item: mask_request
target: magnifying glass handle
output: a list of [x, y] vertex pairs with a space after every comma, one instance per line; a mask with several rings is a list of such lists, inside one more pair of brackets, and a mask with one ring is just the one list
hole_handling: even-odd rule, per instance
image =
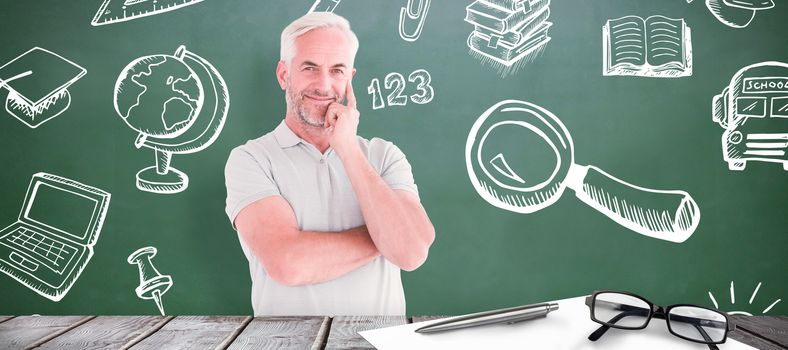
[[655, 238], [679, 243], [684, 241], [690, 237], [698, 226], [700, 219], [700, 210], [697, 204], [687, 192], [676, 190], [657, 190], [641, 187], [628, 183], [613, 176], [594, 166], [583, 166], [574, 164], [570, 167], [566, 182], [567, 187], [572, 188], [579, 199], [612, 219], [618, 223], [638, 233]]

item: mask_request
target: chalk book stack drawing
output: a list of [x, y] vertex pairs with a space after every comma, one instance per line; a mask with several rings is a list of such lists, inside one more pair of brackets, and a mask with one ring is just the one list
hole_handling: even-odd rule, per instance
[[57, 301], [61, 300], [73, 285], [93, 255], [93, 249], [103, 225], [111, 195], [102, 190], [58, 176], [45, 173], [38, 173], [33, 176], [17, 221], [0, 231], [0, 270], [24, 285], [50, 300]]
[[548, 21], [550, 0], [478, 0], [467, 6], [465, 21], [474, 25], [474, 30], [468, 37], [467, 44], [472, 51], [501, 64], [508, 67], [543, 46], [550, 41], [548, 30], [553, 24]]
[[646, 19], [636, 16], [626, 16], [621, 18], [608, 20], [603, 28], [603, 76], [634, 76], [668, 78], [692, 76], [692, 58], [691, 31], [683, 19], [674, 19], [657, 15]]

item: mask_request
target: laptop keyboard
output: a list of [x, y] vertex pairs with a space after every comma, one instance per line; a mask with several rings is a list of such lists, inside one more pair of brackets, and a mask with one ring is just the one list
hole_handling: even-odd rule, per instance
[[40, 258], [42, 262], [46, 261], [57, 267], [61, 267], [69, 262], [73, 256], [77, 251], [74, 247], [54, 240], [42, 234], [21, 227], [16, 230], [4, 236], [2, 240], [7, 243], [29, 253], [35, 257]]

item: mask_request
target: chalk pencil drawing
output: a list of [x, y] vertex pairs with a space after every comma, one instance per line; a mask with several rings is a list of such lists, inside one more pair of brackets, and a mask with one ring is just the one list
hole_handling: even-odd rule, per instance
[[749, 161], [780, 163], [785, 171], [788, 171], [788, 158], [785, 153], [788, 148], [788, 130], [785, 126], [788, 122], [788, 63], [774, 61], [767, 61], [746, 66], [735, 73], [723, 91], [712, 99], [712, 119], [725, 129], [721, 137], [723, 159], [728, 165], [729, 170], [740, 171], [744, 170]]
[[333, 12], [339, 4], [340, 4], [341, 0], [316, 0], [311, 7], [308, 12]]
[[127, 263], [138, 266], [139, 280], [139, 284], [135, 289], [135, 293], [139, 298], [147, 300], [153, 300], [162, 316], [166, 315], [164, 309], [162, 297], [173, 285], [173, 278], [169, 275], [162, 275], [153, 264], [151, 259], [157, 254], [157, 248], [150, 246], [139, 249], [130, 254], [127, 259]]
[[217, 139], [225, 123], [230, 101], [226, 83], [214, 66], [206, 60], [180, 45], [172, 55], [164, 54], [144, 56], [129, 63], [121, 72], [115, 84], [114, 97], [115, 111], [138, 135], [134, 143], [136, 148], [146, 147], [155, 151], [156, 165], [145, 168], [137, 173], [137, 189], [144, 191], [163, 194], [179, 193], [188, 187], [188, 176], [183, 172], [171, 166], [172, 153], [194, 153], [206, 148]]
[[579, 199], [626, 228], [649, 237], [680, 243], [689, 238], [698, 226], [700, 219], [700, 208], [687, 192], [679, 190], [656, 190], [634, 185], [617, 178], [594, 166], [577, 165], [574, 161], [574, 147], [570, 134], [562, 122], [551, 111], [531, 103], [517, 100], [504, 100], [490, 107], [477, 119], [469, 133], [466, 144], [466, 165], [470, 180], [480, 196], [495, 207], [514, 212], [528, 214], [544, 209], [557, 201], [567, 187], [573, 190]]
[[104, 224], [111, 195], [105, 191], [59, 176], [41, 172], [33, 175], [16, 222], [0, 231], [0, 270], [23, 285], [44, 297], [56, 302], [61, 300], [75, 283], [94, 254], [94, 247]]
[[608, 20], [603, 27], [603, 76], [632, 76], [666, 78], [674, 78], [691, 76], [693, 68], [691, 30], [682, 19], [674, 19], [657, 15], [646, 19], [636, 16], [629, 16]]
[[548, 29], [552, 26], [552, 22], [547, 21], [550, 14], [550, 0], [478, 0], [467, 6], [465, 21], [474, 25], [474, 31], [468, 36], [467, 43], [471, 55], [483, 63], [497, 69], [499, 74], [504, 77], [515, 73], [526, 64], [532, 62], [543, 50], [545, 46], [551, 39], [548, 35]]
[[757, 12], [775, 7], [773, 0], [706, 0], [706, 7], [717, 20], [729, 27], [734, 28], [743, 28], [748, 26], [754, 18]]
[[[730, 298], [730, 307], [736, 304], [736, 297], [735, 286], [733, 281], [731, 281], [729, 290]], [[762, 282], [759, 282], [752, 293], [748, 301], [748, 305], [752, 305], [760, 288], [761, 288]], [[740, 310], [741, 311], [727, 311], [728, 314], [735, 315], [741, 315], [752, 316], [758, 312], [752, 312]], [[775, 306], [781, 301], [781, 299], [777, 299], [770, 303], [766, 308], [761, 311], [761, 314], [766, 314]], [[720, 309], [720, 305], [714, 296], [711, 291], [708, 291], [708, 295], [715, 308]]]
[[[430, 6], [430, 0], [407, 0], [406, 6], [401, 8], [399, 20], [399, 33], [401, 38], [406, 41], [411, 42], [418, 40], [423, 29]], [[408, 27], [416, 27], [409, 31], [408, 32]], [[415, 25], [410, 25], [411, 23], [415, 23]]]
[[204, 0], [104, 0], [98, 9], [91, 22], [91, 25], [96, 26], [122, 22], [167, 12], [198, 3]]
[[70, 107], [71, 97], [68, 88], [88, 72], [84, 68], [69, 60], [51, 51], [39, 47], [35, 47], [18, 56], [0, 67], [0, 86], [8, 90], [5, 106], [6, 112], [31, 128], [35, 128], [65, 112]]

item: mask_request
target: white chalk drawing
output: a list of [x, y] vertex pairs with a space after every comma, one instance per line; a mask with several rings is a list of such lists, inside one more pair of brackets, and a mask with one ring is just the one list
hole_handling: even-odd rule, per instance
[[315, 0], [314, 4], [311, 7], [308, 12], [333, 12], [342, 0]]
[[203, 1], [204, 0], [104, 0], [90, 23], [94, 26], [103, 25], [127, 21], [170, 11], [174, 10]]
[[[434, 97], [434, 90], [431, 84], [431, 77], [428, 71], [422, 69], [418, 69], [410, 73], [407, 80], [412, 83], [416, 83], [416, 93], [409, 96], [410, 100], [414, 103], [419, 104], [426, 104], [432, 101]], [[384, 80], [384, 87], [391, 92], [386, 97], [389, 106], [405, 106], [408, 100], [408, 96], [402, 94], [406, 90], [407, 84], [403, 75], [396, 72], [392, 72], [387, 75]], [[378, 78], [374, 78], [367, 88], [368, 92], [373, 98], [373, 109], [376, 110], [386, 107], [386, 103], [383, 98], [382, 92]]]
[[478, 0], [467, 6], [465, 21], [475, 26], [467, 41], [470, 54], [482, 62], [495, 68], [502, 77], [515, 73], [524, 65], [534, 60], [542, 51], [551, 38], [546, 34], [553, 23], [548, 22], [550, 0]]
[[170, 166], [172, 153], [194, 153], [206, 148], [217, 139], [226, 119], [230, 101], [226, 83], [214, 66], [201, 57], [180, 46], [173, 55], [160, 54], [141, 57], [128, 64], [121, 72], [115, 85], [114, 102], [115, 110], [128, 126], [139, 133], [134, 145], [138, 148], [145, 147], [155, 150], [156, 165], [143, 169], [137, 173], [137, 188], [143, 191], [165, 194], [181, 192], [188, 187], [188, 176], [183, 172]]
[[657, 15], [646, 19], [636, 16], [627, 16], [616, 19], [608, 20], [603, 27], [603, 76], [633, 76], [667, 78], [671, 78], [691, 76], [693, 67], [692, 58], [691, 30], [682, 19], [674, 19]]
[[94, 247], [103, 226], [111, 195], [105, 191], [63, 177], [41, 172], [33, 175], [17, 221], [0, 231], [0, 271], [6, 274], [37, 293], [53, 301], [60, 301], [75, 283], [94, 254]]
[[[406, 6], [401, 8], [399, 22], [399, 33], [402, 39], [409, 42], [414, 42], [420, 37], [430, 6], [430, 0], [407, 0]], [[412, 27], [416, 27], [412, 31], [408, 32], [408, 27]], [[416, 25], [408, 25], [412, 23]]]
[[128, 256], [127, 260], [128, 264], [137, 265], [139, 274], [139, 285], [135, 289], [135, 293], [139, 298], [147, 300], [153, 299], [162, 316], [165, 315], [163, 304], [162, 297], [173, 285], [173, 281], [170, 275], [162, 275], [153, 264], [151, 260], [157, 253], [157, 248], [150, 246], [141, 248], [135, 251]]
[[472, 184], [481, 197], [494, 206], [508, 211], [529, 214], [550, 206], [560, 198], [565, 188], [571, 188], [579, 199], [628, 229], [650, 237], [680, 243], [692, 236], [700, 221], [700, 208], [687, 192], [676, 190], [655, 190], [634, 185], [619, 179], [594, 166], [577, 165], [574, 161], [574, 147], [570, 134], [562, 122], [551, 111], [531, 103], [515, 100], [505, 100], [494, 105], [484, 112], [473, 125], [467, 139], [465, 154], [467, 170]]
[[772, 0], [706, 0], [706, 6], [716, 19], [728, 26], [734, 28], [743, 28], [749, 25], [755, 16], [756, 12], [773, 8], [775, 5]]
[[716, 95], [712, 101], [712, 119], [725, 129], [722, 135], [722, 150], [723, 158], [728, 164], [729, 170], [744, 171], [748, 161], [755, 161], [781, 163], [784, 170], [788, 171], [788, 158], [785, 153], [788, 148], [788, 128], [776, 129], [788, 122], [788, 64], [774, 61], [766, 61], [747, 66], [737, 72], [720, 94]]
[[71, 104], [71, 96], [67, 88], [87, 73], [84, 68], [61, 56], [45, 49], [38, 47], [34, 47], [0, 67], [0, 87], [6, 88], [9, 92], [6, 99], [5, 108], [7, 112], [31, 128], [37, 127], [66, 111]]
[[[731, 281], [729, 290], [730, 296], [730, 302], [732, 308], [736, 304], [735, 289], [734, 283], [735, 282]], [[759, 282], [752, 293], [748, 301], [748, 305], [752, 305], [761, 286], [763, 282]], [[766, 314], [776, 305], [781, 301], [781, 299], [777, 299], [770, 304], [764, 309], [761, 312], [761, 314]], [[746, 311], [727, 311], [728, 314], [735, 315], [740, 315], [753, 316], [753, 313]], [[720, 309], [720, 306], [711, 291], [708, 291], [708, 295], [713, 304], [715, 308]]]

